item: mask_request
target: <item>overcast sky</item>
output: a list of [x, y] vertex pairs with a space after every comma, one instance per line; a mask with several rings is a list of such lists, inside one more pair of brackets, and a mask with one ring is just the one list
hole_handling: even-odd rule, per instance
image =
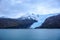
[[60, 0], [0, 0], [0, 17], [3, 16], [14, 18], [16, 18], [26, 14], [31, 14], [31, 13], [43, 15], [47, 14], [56, 13], [60, 13]]

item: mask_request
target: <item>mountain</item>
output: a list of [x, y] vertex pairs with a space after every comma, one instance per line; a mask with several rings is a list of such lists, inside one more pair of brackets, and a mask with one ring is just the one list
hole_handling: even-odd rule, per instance
[[42, 24], [46, 19], [47, 18], [52, 16], [59, 15], [57, 13], [55, 14], [49, 14], [43, 15], [39, 15], [37, 16], [36, 14], [36, 17], [38, 21], [38, 22], [33, 23], [31, 26], [31, 28], [35, 28], [41, 26]]
[[[53, 14], [41, 15], [35, 14], [31, 13], [33, 14], [27, 14], [23, 16], [19, 17], [21, 18], [16, 19], [4, 17], [4, 16], [0, 18], [1, 22], [0, 23], [0, 28], [34, 28], [40, 26], [41, 26], [41, 25], [45, 20], [47, 18], [54, 15], [58, 15], [57, 14]], [[4, 22], [4, 23], [3, 24], [3, 22]]]
[[41, 25], [44, 21], [45, 19], [51, 16], [56, 15], [58, 14], [50, 14], [42, 15], [31, 13], [33, 14], [27, 14], [21, 17], [22, 18], [17, 18], [21, 20], [28, 19], [38, 20], [36, 21], [38, 22], [33, 23], [30, 28], [34, 28], [40, 26], [41, 26]]
[[57, 15], [49, 17], [43, 22], [41, 26], [37, 27], [38, 28], [60, 28], [60, 14]]
[[12, 29], [16, 28], [20, 28], [25, 29], [26, 28], [30, 28], [30, 27], [34, 22], [38, 22], [36, 20], [30, 19], [25, 19], [23, 20], [17, 19], [5, 18], [0, 18], [0, 30], [1, 28], [4, 29], [8, 29], [12, 28], [10, 29], [14, 28]]
[[23, 20], [26, 19], [30, 19], [37, 20], [38, 22], [39, 15], [33, 13], [31, 14], [27, 13], [29, 14], [24, 15], [17, 19]]

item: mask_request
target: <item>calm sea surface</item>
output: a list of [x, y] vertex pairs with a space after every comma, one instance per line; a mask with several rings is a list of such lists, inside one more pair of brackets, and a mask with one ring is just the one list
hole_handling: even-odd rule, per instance
[[60, 40], [60, 29], [0, 29], [0, 40]]

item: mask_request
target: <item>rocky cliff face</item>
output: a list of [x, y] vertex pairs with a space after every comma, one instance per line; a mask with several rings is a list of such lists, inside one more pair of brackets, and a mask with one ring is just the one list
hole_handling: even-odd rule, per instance
[[0, 18], [0, 28], [7, 28], [5, 29], [14, 28], [12, 29], [17, 28], [25, 28], [23, 29], [28, 28], [35, 22], [38, 22], [36, 20], [30, 19], [26, 19], [22, 20], [16, 19], [4, 18]]
[[36, 28], [60, 28], [60, 13], [59, 15], [53, 16], [46, 19], [43, 24], [39, 27]]

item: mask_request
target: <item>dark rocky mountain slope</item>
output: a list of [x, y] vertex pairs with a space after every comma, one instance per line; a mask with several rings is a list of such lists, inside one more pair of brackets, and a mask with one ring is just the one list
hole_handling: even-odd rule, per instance
[[38, 22], [36, 20], [30, 19], [23, 19], [25, 20], [16, 19], [4, 18], [0, 18], [0, 29], [8, 29], [12, 28], [10, 29], [14, 28], [12, 29], [19, 28], [25, 28], [23, 29], [27, 28], [31, 28], [30, 27], [34, 22]]
[[59, 15], [48, 17], [40, 27], [36, 27], [39, 28], [60, 28], [60, 13]]

